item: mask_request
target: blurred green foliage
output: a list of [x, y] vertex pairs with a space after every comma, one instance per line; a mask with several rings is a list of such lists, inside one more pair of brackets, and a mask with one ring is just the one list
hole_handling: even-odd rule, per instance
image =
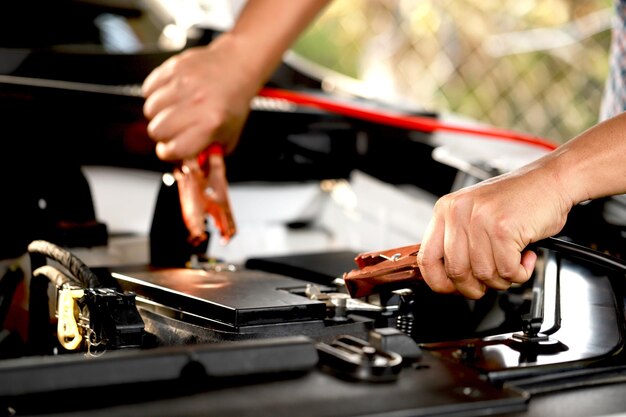
[[560, 142], [565, 141], [597, 122], [599, 105], [608, 68], [607, 54], [610, 40], [610, 18], [613, 12], [611, 0], [335, 0], [297, 41], [293, 49], [298, 53], [330, 69], [361, 80], [384, 99], [407, 101], [429, 110], [454, 112], [501, 127], [532, 133]]

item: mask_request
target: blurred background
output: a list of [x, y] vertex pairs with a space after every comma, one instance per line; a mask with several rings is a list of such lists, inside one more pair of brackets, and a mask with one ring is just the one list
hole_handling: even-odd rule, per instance
[[319, 64], [361, 81], [368, 94], [379, 99], [421, 107], [429, 111], [457, 113], [499, 127], [531, 133], [562, 144], [596, 122], [608, 66], [608, 50], [610, 42], [610, 27], [613, 11], [612, 0], [335, 0], [294, 46], [294, 52]]

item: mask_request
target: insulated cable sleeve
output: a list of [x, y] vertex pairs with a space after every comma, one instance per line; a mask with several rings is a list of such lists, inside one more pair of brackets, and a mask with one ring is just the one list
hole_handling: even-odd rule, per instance
[[56, 268], [50, 265], [43, 265], [33, 271], [33, 276], [38, 276], [42, 275], [48, 278], [55, 286], [60, 287], [66, 284], [71, 283], [78, 284], [82, 284], [82, 282], [77, 282], [78, 280], [74, 278], [68, 276], [63, 273]]
[[607, 267], [609, 267], [622, 273], [626, 273], [626, 262], [620, 259], [596, 250], [565, 240], [553, 237], [550, 237], [530, 244], [526, 249], [535, 250], [539, 247], [541, 247], [566, 254], [597, 264]]
[[260, 90], [257, 96], [285, 100], [296, 104], [315, 107], [334, 113], [358, 119], [391, 126], [430, 133], [437, 131], [444, 131], [461, 134], [468, 134], [520, 142], [550, 150], [554, 150], [558, 145], [547, 140], [533, 135], [528, 135], [513, 131], [502, 129], [456, 125], [444, 122], [430, 117], [400, 114], [386, 111], [368, 109], [364, 107], [341, 103], [334, 99], [324, 98], [316, 95], [274, 88], [266, 87]]
[[50, 242], [43, 240], [34, 240], [28, 246], [28, 251], [32, 253], [37, 253], [48, 257], [58, 262], [70, 271], [82, 284], [86, 288], [95, 288], [101, 286], [98, 278], [80, 259], [70, 252]]

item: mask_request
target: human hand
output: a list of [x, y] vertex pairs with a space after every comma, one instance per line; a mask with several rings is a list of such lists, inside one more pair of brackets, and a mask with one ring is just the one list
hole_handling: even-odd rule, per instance
[[488, 287], [500, 290], [508, 289], [512, 283], [523, 283], [531, 277], [537, 257], [536, 253], [524, 249], [531, 243], [558, 233], [564, 226], [572, 204], [556, 178], [543, 170], [530, 168], [499, 176], [441, 197], [434, 206], [434, 214], [424, 236], [417, 258], [419, 267], [425, 281], [434, 291], [444, 293], [459, 293], [471, 299], [483, 297]]
[[207, 46], [190, 48], [170, 58], [152, 72], [145, 80], [142, 87], [142, 92], [145, 98], [144, 113], [149, 120], [148, 133], [157, 143], [156, 152], [160, 159], [168, 161], [180, 160], [194, 157], [214, 142], [219, 142], [228, 154], [236, 147], [244, 124], [250, 110], [250, 102], [259, 88], [259, 82], [247, 73], [244, 57], [237, 53], [236, 43], [230, 41], [229, 35], [222, 35]]

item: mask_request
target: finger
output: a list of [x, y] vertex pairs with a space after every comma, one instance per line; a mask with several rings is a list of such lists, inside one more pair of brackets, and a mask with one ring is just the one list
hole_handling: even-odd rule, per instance
[[457, 290], [459, 292], [468, 298], [477, 299], [483, 296], [486, 290], [485, 285], [474, 277], [471, 266], [470, 257], [469, 236], [466, 223], [467, 219], [471, 219], [470, 206], [465, 206], [461, 201], [456, 201], [447, 212], [446, 221], [446, 226], [444, 240], [444, 262], [446, 274]]
[[463, 282], [471, 277], [471, 269], [469, 259], [468, 237], [463, 225], [459, 225], [456, 219], [457, 215], [453, 214], [446, 217], [446, 225], [444, 237], [444, 262], [447, 275], [455, 284]]
[[493, 246], [495, 263], [499, 276], [512, 283], [524, 283], [529, 279], [533, 271], [536, 259], [536, 254], [531, 251], [527, 251], [522, 257], [522, 249], [515, 243], [509, 241], [509, 243], [499, 240], [495, 240]]
[[147, 97], [144, 103], [143, 110], [144, 115], [149, 119], [153, 119], [157, 114], [166, 108], [172, 106], [185, 97], [181, 95], [181, 90], [174, 87], [174, 83], [163, 84], [159, 89], [153, 91], [153, 93]]
[[485, 287], [490, 288], [497, 290], [506, 290], [510, 288], [512, 284], [511, 282], [498, 276], [492, 278], [482, 279], [478, 279]]
[[431, 220], [424, 235], [417, 257], [417, 262], [423, 278], [427, 285], [434, 291], [440, 293], [453, 293], [457, 291], [451, 281], [447, 277], [444, 264], [444, 231], [444, 222], [435, 214]]
[[157, 141], [168, 141], [179, 135], [184, 131], [190, 128], [195, 124], [199, 122], [205, 124], [210, 121], [210, 115], [208, 115], [202, 120], [198, 121], [196, 114], [197, 110], [188, 104], [183, 102], [174, 104], [161, 110], [148, 124], [148, 133], [151, 138]]
[[469, 242], [469, 258], [473, 277], [477, 280], [483, 283], [486, 287], [493, 288], [497, 290], [507, 290], [511, 285], [511, 283], [499, 275], [496, 267], [491, 240], [484, 228], [479, 226], [478, 231], [471, 227]]
[[[486, 293], [486, 285], [481, 281], [474, 277], [470, 266], [467, 241], [465, 236], [461, 238], [454, 238], [455, 242], [454, 247], [449, 245], [445, 250], [444, 263], [447, 277], [459, 293], [470, 299], [479, 299]], [[449, 242], [451, 239], [446, 236], [444, 241]], [[464, 240], [464, 246], [460, 240]]]
[[204, 130], [196, 126], [192, 126], [181, 131], [169, 140], [158, 142], [156, 146], [156, 153], [159, 159], [166, 161], [177, 161], [193, 157], [197, 155], [211, 143], [210, 137], [204, 133]]
[[[536, 264], [537, 258], [537, 253], [531, 250], [526, 250], [522, 252], [521, 263], [522, 268], [525, 270], [525, 276], [526, 276], [525, 280], [529, 280], [532, 275]], [[519, 281], [514, 281], [517, 282]], [[523, 282], [518, 282], [521, 283]]]
[[154, 69], [144, 80], [142, 87], [142, 95], [147, 98], [163, 86], [169, 83], [174, 73], [173, 68], [173, 62], [175, 58], [170, 58]]

